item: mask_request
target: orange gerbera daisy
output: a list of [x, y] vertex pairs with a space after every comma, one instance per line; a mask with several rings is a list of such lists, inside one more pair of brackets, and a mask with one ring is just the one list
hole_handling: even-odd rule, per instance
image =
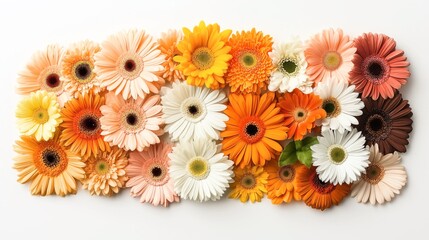
[[288, 138], [286, 133], [288, 129], [284, 124], [284, 119], [283, 114], [280, 114], [280, 108], [276, 106], [275, 94], [271, 92], [262, 95], [262, 96], [250, 94], [243, 95], [231, 94], [229, 98], [229, 104], [224, 113], [230, 118], [226, 123], [226, 129], [220, 134], [223, 138], [222, 146], [223, 152], [236, 162], [234, 163], [242, 168], [248, 165], [251, 161], [256, 165], [262, 166], [268, 161], [275, 157], [278, 153], [282, 151], [282, 146], [277, 142]]
[[308, 94], [303, 93], [296, 88], [292, 93], [286, 93], [283, 98], [279, 100], [278, 106], [280, 107], [282, 111], [285, 115], [285, 125], [289, 127], [288, 138], [296, 140], [300, 140], [315, 127], [315, 122], [317, 119], [326, 118], [326, 113], [322, 106], [323, 101], [316, 95], [312, 93]]
[[165, 80], [169, 81], [180, 80], [184, 80], [185, 78], [182, 72], [176, 69], [178, 63], [173, 60], [173, 57], [181, 53], [180, 52], [177, 47], [178, 42], [184, 37], [181, 31], [171, 30], [167, 32], [161, 34], [161, 38], [158, 40], [160, 52], [165, 55], [165, 61], [163, 64], [164, 68], [162, 76]]
[[100, 117], [102, 116], [100, 108], [105, 102], [104, 97], [91, 93], [84, 95], [79, 95], [77, 99], [74, 99], [68, 102], [62, 110], [63, 122], [60, 126], [64, 129], [60, 137], [65, 146], [70, 148], [74, 152], [78, 153], [86, 159], [92, 155], [94, 156], [98, 154], [100, 150], [103, 151], [110, 151], [110, 145], [103, 140], [103, 136], [101, 134], [101, 130]]
[[267, 187], [268, 193], [268, 197], [272, 202], [274, 204], [280, 204], [284, 202], [288, 203], [292, 201], [292, 199], [296, 200], [300, 200], [301, 196], [297, 193], [296, 188], [296, 169], [300, 164], [287, 165], [279, 168], [277, 161], [270, 161], [266, 166], [265, 170], [269, 174]]
[[272, 37], [268, 35], [263, 35], [261, 31], [257, 32], [254, 28], [250, 31], [243, 31], [232, 35], [227, 44], [229, 46], [231, 46], [231, 52], [232, 58], [225, 78], [230, 87], [232, 92], [255, 93], [260, 93], [261, 90], [265, 90], [273, 67], [272, 61], [268, 54], [268, 53], [272, 51]]
[[338, 185], [334, 185], [330, 183], [325, 183], [320, 180], [316, 172], [316, 167], [307, 168], [306, 166], [302, 165], [296, 169], [297, 179], [296, 189], [302, 198], [303, 201], [309, 206], [316, 209], [324, 210], [331, 207], [333, 205], [338, 205], [349, 193], [351, 189], [351, 185], [347, 184]]

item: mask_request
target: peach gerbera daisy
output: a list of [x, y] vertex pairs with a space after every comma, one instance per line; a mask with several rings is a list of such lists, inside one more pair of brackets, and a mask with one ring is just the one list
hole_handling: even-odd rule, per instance
[[165, 55], [165, 60], [163, 64], [164, 68], [162, 73], [162, 77], [166, 80], [171, 82], [177, 80], [184, 80], [185, 78], [182, 72], [176, 69], [178, 63], [173, 60], [173, 57], [180, 54], [180, 52], [177, 47], [178, 43], [182, 40], [183, 36], [182, 31], [170, 30], [169, 31], [161, 34], [161, 38], [158, 40], [160, 52]]
[[177, 47], [180, 53], [172, 59], [180, 64], [176, 68], [184, 73], [188, 84], [198, 86], [205, 86], [209, 88], [216, 89], [222, 88], [225, 84], [224, 75], [226, 73], [228, 66], [228, 62], [232, 56], [228, 53], [231, 48], [225, 45], [231, 33], [231, 30], [225, 30], [221, 32], [218, 24], [212, 24], [206, 25], [202, 20], [199, 25], [194, 27], [193, 31], [187, 28], [183, 28], [184, 36], [183, 40], [180, 41]]
[[125, 183], [128, 179], [124, 168], [128, 165], [128, 161], [127, 152], [117, 148], [112, 148], [111, 152], [98, 152], [98, 154], [90, 157], [85, 161], [87, 165], [84, 169], [86, 176], [83, 182], [83, 189], [88, 189], [91, 195], [100, 195], [111, 196], [118, 193], [121, 188], [125, 187]]
[[121, 94], [125, 100], [131, 97], [136, 100], [139, 97], [144, 98], [149, 92], [158, 93], [160, 86], [164, 84], [164, 80], [159, 75], [164, 68], [162, 65], [164, 61], [165, 57], [158, 48], [157, 42], [143, 30], [129, 30], [131, 31], [118, 33], [111, 36], [101, 44], [101, 51], [94, 55], [95, 63], [94, 71], [102, 81], [101, 86], [102, 88], [106, 87], [108, 91], [114, 91], [116, 95]]
[[223, 138], [222, 145], [223, 152], [231, 158], [236, 164], [242, 168], [248, 165], [251, 161], [256, 165], [262, 166], [268, 161], [275, 157], [278, 153], [282, 151], [282, 146], [277, 142], [288, 138], [286, 133], [288, 129], [284, 124], [284, 117], [280, 112], [280, 108], [276, 106], [275, 94], [271, 92], [261, 95], [263, 96], [249, 94], [243, 95], [231, 94], [229, 98], [229, 104], [224, 113], [230, 118], [226, 123], [226, 129], [220, 134]]
[[105, 141], [124, 149], [133, 151], [134, 150], [143, 151], [144, 148], [156, 143], [160, 142], [159, 136], [163, 134], [163, 130], [159, 126], [163, 124], [162, 113], [162, 108], [159, 95], [155, 95], [144, 99], [140, 98], [136, 100], [132, 99], [124, 100], [121, 96], [117, 96], [112, 93], [108, 93], [106, 96], [106, 105], [101, 106], [100, 110], [103, 115], [100, 119], [102, 133]]
[[353, 46], [353, 42], [348, 35], [345, 35], [341, 29], [333, 30], [335, 29], [328, 29], [316, 35], [309, 41], [308, 46], [304, 53], [308, 64], [306, 72], [310, 79], [316, 84], [321, 81], [328, 78], [334, 78], [348, 83], [349, 77], [349, 73], [353, 67], [352, 59], [357, 49]]
[[18, 182], [22, 183], [31, 182], [31, 194], [43, 196], [53, 194], [63, 196], [76, 193], [77, 189], [77, 181], [83, 180], [85, 163], [82, 162], [80, 157], [72, 151], [66, 149], [58, 140], [58, 131], [53, 138], [47, 141], [43, 140], [39, 142], [33, 137], [22, 136], [20, 140], [16, 141], [14, 149], [18, 154], [15, 158], [14, 168], [19, 171], [18, 178]]
[[247, 166], [243, 169], [239, 168], [235, 169], [234, 173], [235, 173], [234, 181], [231, 185], [231, 191], [229, 194], [229, 198], [238, 199], [244, 203], [250, 200], [253, 203], [262, 201], [261, 200], [267, 192], [266, 186], [268, 177], [268, 173], [264, 171], [264, 167], [252, 166]]
[[300, 164], [287, 165], [279, 168], [277, 161], [270, 161], [266, 166], [265, 170], [268, 174], [268, 184], [267, 182], [268, 197], [272, 202], [274, 204], [289, 203], [293, 200], [299, 201], [302, 197], [297, 193], [296, 188], [296, 169]]
[[326, 113], [322, 106], [323, 101], [318, 96], [313, 94], [314, 93], [306, 94], [302, 93], [300, 90], [296, 89], [291, 93], [286, 93], [283, 98], [280, 99], [278, 105], [281, 109], [284, 114], [285, 118], [284, 124], [289, 128], [288, 138], [296, 140], [300, 140], [315, 127], [316, 120], [321, 119], [326, 117]]
[[268, 35], [263, 35], [261, 31], [257, 32], [254, 28], [250, 31], [244, 32], [233, 34], [227, 43], [227, 45], [232, 47], [230, 53], [232, 56], [228, 70], [225, 77], [227, 83], [231, 88], [231, 92], [254, 93], [260, 93], [261, 90], [265, 90], [268, 83], [271, 72], [274, 67], [268, 53], [272, 51], [272, 44], [273, 46], [272, 38]]
[[406, 83], [410, 73], [408, 69], [409, 63], [402, 50], [396, 50], [396, 42], [391, 38], [383, 34], [378, 34], [366, 33], [354, 40], [357, 51], [353, 60], [354, 67], [350, 74], [350, 83], [356, 85], [356, 91], [361, 92], [363, 98], [370, 97], [376, 101], [380, 95], [383, 98], [391, 98], [395, 95], [395, 90], [399, 88]]
[[130, 194], [134, 197], [140, 197], [140, 202], [147, 202], [156, 206], [161, 205], [165, 207], [169, 205], [169, 203], [176, 202], [180, 200], [179, 196], [174, 192], [174, 183], [169, 174], [170, 160], [167, 154], [171, 153], [172, 149], [171, 145], [163, 143], [159, 143], [161, 144], [153, 145], [146, 150], [148, 151], [139, 152], [135, 151], [130, 153], [129, 164], [126, 170], [130, 179], [126, 184], [127, 187], [131, 187]]
[[62, 75], [61, 70], [61, 60], [63, 53], [62, 48], [58, 45], [49, 45], [45, 51], [39, 51], [34, 54], [30, 63], [28, 63], [26, 69], [19, 73], [17, 92], [20, 94], [26, 95], [39, 90], [44, 90], [48, 92], [54, 92], [58, 99], [60, 106], [63, 106], [70, 99], [70, 95], [63, 90], [63, 83], [60, 79]]
[[65, 90], [75, 97], [77, 97], [79, 93], [84, 94], [88, 93], [92, 89], [94, 93], [98, 93], [100, 90], [100, 82], [97, 76], [93, 71], [94, 67], [94, 54], [100, 51], [100, 47], [97, 43], [87, 40], [85, 40], [71, 45], [66, 51], [62, 59], [62, 77], [61, 79], [63, 82]]
[[65, 129], [62, 131], [60, 139], [65, 146], [70, 148], [74, 152], [78, 153], [86, 159], [92, 155], [96, 155], [101, 151], [110, 151], [110, 147], [108, 143], [104, 142], [101, 133], [101, 128], [100, 119], [101, 115], [100, 108], [105, 102], [104, 97], [91, 93], [84, 95], [79, 95], [78, 98], [70, 100], [62, 110], [63, 123], [59, 126]]

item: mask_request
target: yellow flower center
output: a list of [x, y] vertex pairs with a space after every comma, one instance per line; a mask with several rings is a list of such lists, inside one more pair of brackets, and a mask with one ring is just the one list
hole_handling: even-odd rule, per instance
[[337, 69], [341, 64], [342, 62], [342, 58], [340, 54], [334, 51], [331, 51], [326, 53], [323, 59], [323, 63], [325, 68], [332, 71]]
[[209, 48], [204, 47], [200, 47], [195, 50], [192, 55], [192, 63], [200, 70], [205, 70], [211, 67], [214, 63], [215, 58], [212, 52]]
[[207, 161], [203, 158], [199, 156], [192, 158], [191, 160], [188, 164], [187, 168], [192, 177], [199, 180], [204, 179], [206, 178], [210, 170]]
[[33, 119], [34, 121], [39, 124], [43, 124], [47, 122], [49, 119], [49, 115], [46, 109], [40, 108], [35, 111], [34, 110]]
[[347, 158], [347, 153], [343, 147], [339, 145], [331, 145], [333, 146], [329, 147], [328, 152], [329, 159], [330, 159], [332, 163], [336, 164], [340, 164], [344, 162]]
[[323, 101], [322, 108], [326, 111], [327, 115], [327, 117], [334, 117], [338, 116], [341, 112], [341, 107], [337, 99], [332, 97], [324, 100]]
[[255, 55], [251, 53], [247, 52], [246, 52], [242, 54], [239, 59], [242, 66], [246, 68], [250, 68], [254, 67], [257, 63], [257, 59]]
[[254, 175], [250, 173], [247, 173], [242, 177], [241, 182], [242, 187], [244, 187], [246, 189], [253, 189], [256, 185], [256, 179]]
[[95, 76], [95, 73], [93, 73], [93, 67], [94, 67], [92, 63], [88, 61], [78, 61], [80, 62], [76, 62], [73, 66], [72, 73], [75, 80], [80, 83], [87, 83], [91, 81]]
[[102, 160], [100, 160], [96, 162], [95, 167], [96, 172], [100, 175], [104, 175], [104, 174], [108, 173], [108, 172], [110, 169], [109, 165], [106, 161]]

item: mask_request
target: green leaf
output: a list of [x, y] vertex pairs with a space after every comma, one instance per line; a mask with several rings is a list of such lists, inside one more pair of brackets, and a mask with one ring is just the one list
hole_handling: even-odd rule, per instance
[[306, 150], [308, 151], [298, 151], [297, 150], [296, 155], [299, 161], [303, 164], [308, 167], [311, 167], [312, 163], [312, 154], [311, 150]]
[[302, 146], [302, 141], [298, 140], [294, 142], [295, 144], [295, 148], [296, 150], [300, 150]]
[[286, 145], [281, 154], [278, 162], [279, 166], [283, 166], [295, 163], [298, 159], [297, 160], [296, 153], [295, 144], [293, 141]]
[[304, 138], [302, 141], [302, 145], [305, 146], [309, 147], [318, 143], [317, 137], [309, 137], [311, 136]]

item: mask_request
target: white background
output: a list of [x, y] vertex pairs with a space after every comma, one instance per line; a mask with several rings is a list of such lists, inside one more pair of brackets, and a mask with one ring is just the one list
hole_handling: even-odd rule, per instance
[[[200, 1], [180, 1], [162, 2], [158, 0], [147, 1], [97, 1], [101, 4], [86, 1], [24, 1], [0, 1], [0, 95], [1, 99], [0, 146], [0, 239], [34, 238], [39, 239], [114, 239], [157, 239], [161, 238], [200, 239], [365, 239], [398, 239], [420, 235], [419, 239], [428, 239], [425, 229], [429, 227], [428, 180], [428, 127], [427, 99], [429, 86], [428, 65], [428, 13], [423, 1], [316, 1], [312, 3], [299, 0], [293, 1], [238, 1], [234, 0], [206, 2]], [[92, 197], [85, 191], [79, 191], [77, 195], [65, 197], [35, 197], [30, 195], [28, 185], [22, 185], [16, 182], [16, 172], [12, 167], [12, 145], [17, 136], [14, 113], [19, 96], [15, 93], [17, 72], [23, 68], [33, 52], [51, 43], [60, 43], [64, 45], [87, 38], [100, 42], [112, 33], [129, 28], [142, 28], [158, 37], [159, 33], [170, 28], [192, 27], [202, 20], [219, 23], [221, 27], [236, 30], [256, 28], [272, 35], [277, 42], [291, 35], [297, 35], [306, 38], [328, 27], [340, 27], [354, 37], [364, 32], [382, 32], [395, 38], [399, 48], [405, 50], [411, 64], [412, 76], [406, 86], [401, 89], [405, 97], [409, 99], [414, 113], [414, 127], [407, 153], [403, 155], [403, 163], [409, 172], [409, 183], [399, 196], [391, 203], [376, 207], [356, 203], [354, 199], [348, 198], [339, 206], [323, 212], [311, 209], [302, 203], [278, 206], [272, 205], [266, 198], [260, 204], [243, 204], [239, 201], [223, 199], [219, 202], [199, 203], [184, 201], [165, 209], [146, 204], [142, 205], [125, 190], [116, 198]]]

